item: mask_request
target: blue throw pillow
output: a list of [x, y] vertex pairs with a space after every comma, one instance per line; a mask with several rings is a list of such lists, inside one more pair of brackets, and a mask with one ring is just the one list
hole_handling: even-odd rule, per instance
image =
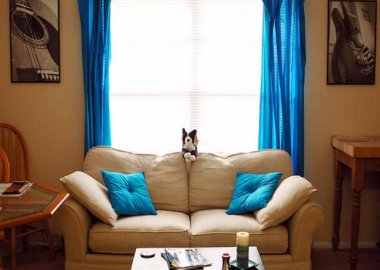
[[153, 205], [147, 189], [144, 173], [142, 172], [127, 174], [116, 172], [103, 171], [102, 172], [103, 179], [107, 187], [111, 202], [112, 207], [117, 214], [130, 216], [135, 215], [158, 215]]
[[237, 177], [235, 183], [234, 192], [229, 207], [226, 212], [228, 214], [241, 214], [254, 211], [262, 208], [266, 207], [275, 190], [282, 175], [282, 172], [272, 172], [274, 173], [262, 174], [237, 173]]

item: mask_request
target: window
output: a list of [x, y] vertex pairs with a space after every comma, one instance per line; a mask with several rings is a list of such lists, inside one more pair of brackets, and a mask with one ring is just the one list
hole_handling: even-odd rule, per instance
[[135, 152], [162, 153], [180, 151], [181, 145], [182, 128], [198, 130], [199, 143], [198, 148], [200, 152], [228, 152], [257, 150], [259, 113], [259, 99], [261, 75], [261, 60], [262, 0], [112, 0], [111, 5], [111, 19], [112, 55], [110, 71], [110, 96], [112, 139], [113, 146]]

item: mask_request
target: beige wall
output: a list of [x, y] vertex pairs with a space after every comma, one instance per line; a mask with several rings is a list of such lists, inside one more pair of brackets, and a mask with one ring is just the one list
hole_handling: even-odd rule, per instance
[[[83, 156], [84, 118], [84, 109], [80, 35], [80, 26], [76, 0], [60, 1], [60, 17], [61, 61], [62, 78], [60, 84], [11, 84], [10, 79], [8, 1], [0, 1], [0, 122], [8, 122], [18, 127], [25, 137], [30, 151], [32, 178], [58, 186], [58, 178], [82, 167]], [[330, 137], [335, 134], [361, 135], [366, 134], [380, 134], [380, 90], [375, 86], [326, 86], [327, 1], [309, 0], [305, 2], [307, 41], [307, 58], [305, 96], [305, 176], [320, 190], [314, 197], [325, 209], [326, 221], [322, 230], [317, 236], [317, 242], [329, 242], [332, 234], [333, 174], [333, 153], [330, 144]], [[360, 241], [376, 241], [380, 239], [380, 217], [376, 217], [375, 205], [380, 199], [380, 190], [365, 190], [362, 196], [362, 220], [360, 234]], [[348, 180], [344, 185], [342, 228], [342, 241], [349, 242], [350, 207], [351, 193]], [[380, 68], [378, 64], [377, 74], [379, 76]], [[377, 75], [377, 87], [380, 82]]]
[[16, 83], [10, 83], [9, 28], [9, 1], [1, 0], [0, 5], [0, 117], [0, 122], [10, 123], [18, 128], [24, 136], [30, 153], [31, 169], [31, 178], [60, 187], [59, 178], [82, 167], [84, 138], [84, 101], [82, 71], [80, 33], [80, 25], [76, 0], [69, 0], [61, 1], [60, 12], [61, 75], [61, 84], [49, 83], [44, 84]]
[[[332, 135], [380, 135], [380, 89], [379, 64], [377, 64], [376, 81], [377, 86], [356, 86], [350, 85], [344, 86], [326, 85], [327, 41], [327, 8], [328, 1], [308, 0], [305, 3], [307, 50], [306, 82], [305, 89], [305, 175], [319, 190], [314, 198], [322, 205], [325, 211], [326, 222], [317, 237], [316, 241], [323, 242], [329, 242], [332, 236], [333, 216], [332, 208], [334, 184], [333, 173], [333, 152], [330, 142]], [[380, 190], [365, 190], [362, 194], [361, 220], [359, 240], [363, 242], [375, 242], [380, 240], [380, 217], [376, 216], [376, 205], [380, 200]], [[344, 182], [343, 191], [341, 234], [341, 241], [346, 242], [350, 241], [350, 227], [352, 194], [348, 179]], [[379, 49], [379, 23], [377, 29], [377, 45]], [[378, 15], [380, 10], [378, 4]]]

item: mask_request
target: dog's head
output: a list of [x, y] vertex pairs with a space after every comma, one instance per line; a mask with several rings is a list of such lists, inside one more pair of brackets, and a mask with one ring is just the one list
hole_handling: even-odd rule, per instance
[[197, 130], [193, 130], [189, 133], [188, 134], [184, 128], [183, 127], [182, 134], [182, 141], [183, 145], [188, 144], [192, 144], [197, 145], [198, 141], [197, 136]]

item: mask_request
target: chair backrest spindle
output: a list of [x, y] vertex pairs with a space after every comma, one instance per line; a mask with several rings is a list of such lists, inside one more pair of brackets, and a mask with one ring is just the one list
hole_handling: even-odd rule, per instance
[[0, 147], [0, 182], [9, 182], [10, 180], [10, 166], [9, 161], [6, 154], [4, 150]]

